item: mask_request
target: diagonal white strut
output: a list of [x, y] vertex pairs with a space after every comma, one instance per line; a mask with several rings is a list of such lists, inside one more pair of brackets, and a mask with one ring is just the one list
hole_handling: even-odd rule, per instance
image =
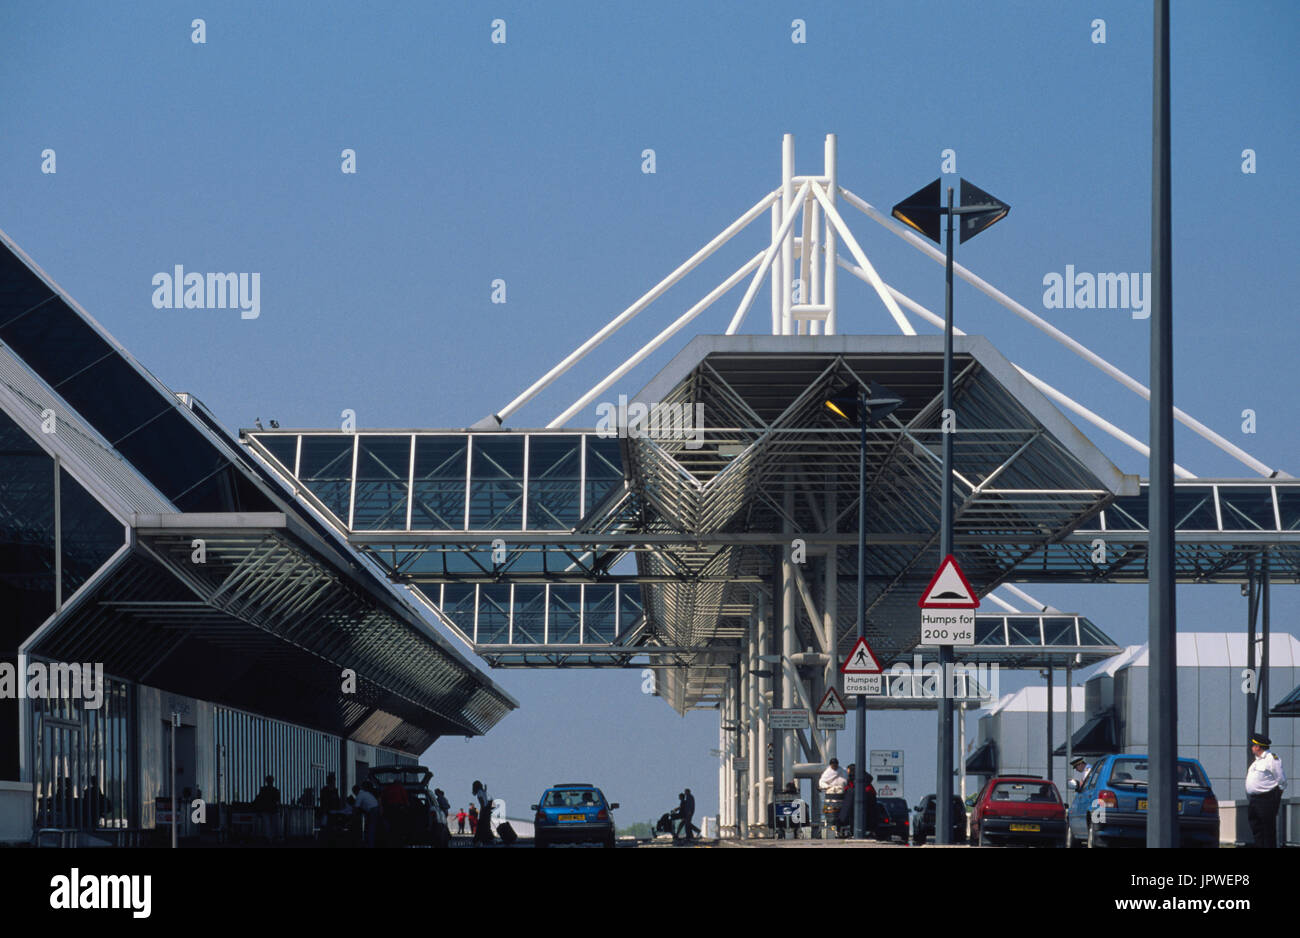
[[[1151, 451], [1148, 446], [1017, 364], [1012, 363], [1018, 372], [1037, 388], [1054, 401], [1070, 410], [1148, 459]], [[939, 328], [944, 328], [944, 319], [893, 287], [888, 288], [900, 303], [919, 316]], [[865, 273], [841, 256], [837, 258], [839, 265], [865, 281]], [[1175, 462], [1173, 467], [1176, 475], [1185, 479], [1197, 478], [1189, 471]], [[967, 335], [964, 331], [954, 326], [954, 335]]]
[[765, 254], [760, 252], [649, 342], [548, 424], [547, 429], [562, 427], [596, 398], [714, 303], [720, 297], [730, 290], [760, 264]]
[[[957, 275], [1023, 319], [1035, 326], [1144, 399], [1150, 400], [1149, 388], [1072, 338], [955, 261], [952, 269]], [[1176, 419], [1208, 441], [1262, 475], [1268, 477], [1275, 475], [1274, 470], [1183, 411], [1175, 407], [1173, 412]], [[946, 263], [945, 254], [915, 234], [892, 223], [880, 212], [848, 189], [841, 187], [840, 191], [849, 202], [893, 233], [938, 262]]]
[[850, 252], [866, 274], [868, 281], [875, 290], [905, 335], [916, 335], [916, 331], [899, 307], [896, 301], [870, 262], [834, 205], [820, 187], [814, 184], [812, 188], [814, 194], [822, 206], [827, 218], [843, 239]]
[[657, 285], [612, 320], [527, 389], [489, 419], [501, 423], [545, 388], [582, 358], [630, 320], [766, 210], [779, 196], [779, 190], [775, 190], [763, 198], [676, 269]]
[[799, 189], [774, 236], [770, 245], [763, 255], [760, 266], [739, 305], [726, 331], [727, 336], [735, 334], [745, 317], [766, 274], [792, 225], [795, 218], [802, 210], [802, 202], [812, 182], [805, 182]]

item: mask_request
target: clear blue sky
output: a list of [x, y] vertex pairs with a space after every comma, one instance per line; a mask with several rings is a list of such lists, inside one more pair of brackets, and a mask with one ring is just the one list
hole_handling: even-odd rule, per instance
[[[1044, 310], [1043, 279], [1047, 273], [1149, 271], [1151, 4], [1119, 0], [1079, 2], [713, 3], [272, 4], [207, 2], [185, 7], [169, 3], [4, 3], [0, 14], [0, 227], [168, 386], [197, 394], [233, 429], [275, 416], [284, 426], [331, 427], [352, 407], [362, 428], [465, 426], [499, 408], [779, 182], [781, 134], [795, 133], [799, 171], [819, 171], [822, 135], [839, 134], [840, 182], [884, 208], [938, 176], [942, 149], [956, 150], [958, 172], [1014, 206], [1008, 220], [959, 250], [960, 260], [1141, 380], [1147, 378], [1147, 324], [1120, 310]], [[1300, 474], [1294, 392], [1300, 267], [1295, 261], [1297, 121], [1300, 9], [1288, 0], [1231, 5], [1181, 0], [1173, 12], [1174, 272], [1178, 404], [1270, 464]], [[715, 715], [681, 717], [642, 693], [635, 673], [495, 672], [524, 705], [483, 740], [442, 740], [425, 758], [454, 800], [468, 802], [470, 780], [482, 776], [517, 816], [547, 783], [594, 780], [625, 805], [621, 823], [657, 816], [690, 784], [704, 814], [716, 808]], [[1141, 438], [1147, 435], [1144, 403], [967, 286], [957, 285], [957, 323]], [[759, 248], [764, 220], [516, 416], [513, 427], [540, 427]], [[261, 272], [262, 314], [252, 321], [231, 311], [153, 309], [151, 277], [179, 263], [189, 270]], [[942, 304], [941, 269], [850, 209], [859, 240], [885, 279], [933, 308]], [[1039, 588], [1042, 599], [1087, 614], [1122, 643], [1145, 635], [1143, 587]], [[910, 799], [933, 790], [932, 716], [877, 720], [869, 745], [907, 749]], [[1180, 590], [1180, 629], [1240, 628], [1245, 606], [1233, 586]], [[841, 277], [841, 332], [890, 333], [895, 327], [866, 286]], [[1250, 474], [1231, 458], [1180, 429], [1177, 460], [1203, 477]], [[635, 393], [690, 336], [685, 333], [611, 392]], [[1123, 470], [1146, 473], [1137, 454], [1089, 432]], [[1276, 594], [1276, 626], [1295, 630], [1294, 588]], [[722, 332], [736, 299], [700, 319], [697, 332]], [[507, 281], [508, 303], [490, 304], [492, 279]], [[190, 42], [192, 17], [206, 19], [206, 45]], [[357, 174], [339, 172], [343, 148], [357, 151]], [[1257, 411], [1258, 433], [1241, 433], [1243, 409]], [[506, 19], [506, 44], [489, 42], [495, 17]], [[791, 43], [792, 19], [806, 21], [807, 43]], [[41, 152], [56, 151], [57, 174], [41, 173]], [[657, 173], [641, 173], [643, 149], [656, 150]], [[1255, 150], [1257, 173], [1242, 173], [1242, 150]], [[1105, 19], [1106, 43], [1092, 42], [1096, 18]], [[747, 330], [766, 329], [762, 301]]]

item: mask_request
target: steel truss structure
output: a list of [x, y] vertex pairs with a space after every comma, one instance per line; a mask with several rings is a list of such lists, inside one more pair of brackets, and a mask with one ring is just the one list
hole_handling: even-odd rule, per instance
[[[814, 775], [835, 751], [834, 732], [768, 732], [769, 707], [812, 707], [838, 680], [838, 663], [846, 651], [857, 580], [858, 431], [831, 420], [822, 402], [838, 390], [879, 381], [905, 403], [868, 434], [867, 637], [885, 663], [920, 652], [917, 598], [937, 563], [941, 434], [954, 433], [955, 549], [971, 585], [1006, 611], [979, 616], [970, 660], [996, 660], [1010, 667], [1075, 667], [1119, 650], [1092, 622], [1044, 607], [1012, 583], [1146, 581], [1146, 484], [1121, 472], [1065, 416], [1064, 410], [1147, 457], [1146, 445], [998, 352], [987, 339], [957, 332], [953, 424], [942, 412], [942, 337], [917, 335], [909, 314], [942, 328], [942, 318], [884, 282], [839, 210], [847, 203], [940, 263], [943, 255], [837, 182], [835, 138], [828, 136], [820, 174], [796, 175], [792, 137], [783, 141], [782, 184], [505, 406], [465, 431], [242, 431], [242, 442], [303, 502], [416, 596], [467, 644], [497, 667], [653, 667], [659, 692], [676, 710], [719, 709], [723, 830], [735, 834], [763, 828], [772, 791], [792, 779]], [[1178, 465], [1177, 570], [1182, 582], [1245, 582], [1265, 554], [1276, 582], [1300, 583], [1300, 483], [1256, 459], [1181, 410], [1176, 419], [1256, 472], [1254, 478], [1203, 480]], [[767, 244], [541, 430], [504, 430], [506, 420], [731, 239], [767, 214]], [[603, 433], [565, 429], [644, 360], [747, 280], [723, 335], [697, 336], [633, 399], [650, 417]], [[840, 269], [869, 283], [901, 336], [842, 336], [836, 281]], [[1148, 388], [958, 264], [955, 274], [1144, 399]], [[770, 280], [771, 336], [739, 335], [765, 280]], [[700, 421], [656, 422], [654, 414], [701, 414]], [[1032, 609], [1027, 614], [992, 590], [1000, 587]], [[774, 773], [767, 772], [767, 740], [776, 750]]]

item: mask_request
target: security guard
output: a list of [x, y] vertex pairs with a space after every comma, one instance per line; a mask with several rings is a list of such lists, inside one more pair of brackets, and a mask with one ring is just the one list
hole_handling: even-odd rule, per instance
[[1082, 788], [1083, 783], [1092, 767], [1081, 755], [1073, 759], [1071, 763], [1072, 770], [1075, 774], [1072, 777], [1079, 788]]
[[1280, 759], [1269, 750], [1271, 739], [1263, 734], [1253, 734], [1250, 738], [1250, 748], [1256, 758], [1248, 769], [1245, 785], [1249, 803], [1248, 815], [1255, 847], [1276, 848], [1276, 824], [1283, 791], [1286, 785], [1286, 778]]

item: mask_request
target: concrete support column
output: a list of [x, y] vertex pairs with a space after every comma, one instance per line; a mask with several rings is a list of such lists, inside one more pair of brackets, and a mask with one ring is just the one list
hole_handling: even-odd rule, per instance
[[[764, 676], [757, 679], [757, 691], [755, 703], [755, 731], [752, 737], [753, 743], [751, 789], [754, 793], [756, 815], [754, 823], [760, 832], [767, 831], [768, 814], [771, 792], [768, 768], [768, 750], [769, 738], [767, 714], [772, 686], [772, 678]], [[754, 649], [751, 666], [755, 671], [773, 671], [773, 665], [759, 661], [759, 655], [766, 653], [769, 637], [769, 603], [766, 595], [760, 594], [757, 604], [758, 610], [755, 620]]]
[[750, 736], [752, 721], [752, 703], [750, 667], [750, 639], [748, 634], [739, 660], [737, 686], [737, 728], [735, 734], [737, 749], [737, 774], [736, 799], [737, 835], [742, 838], [749, 837], [749, 828], [752, 818], [750, 813], [751, 791], [749, 780], [752, 776], [752, 741]]

